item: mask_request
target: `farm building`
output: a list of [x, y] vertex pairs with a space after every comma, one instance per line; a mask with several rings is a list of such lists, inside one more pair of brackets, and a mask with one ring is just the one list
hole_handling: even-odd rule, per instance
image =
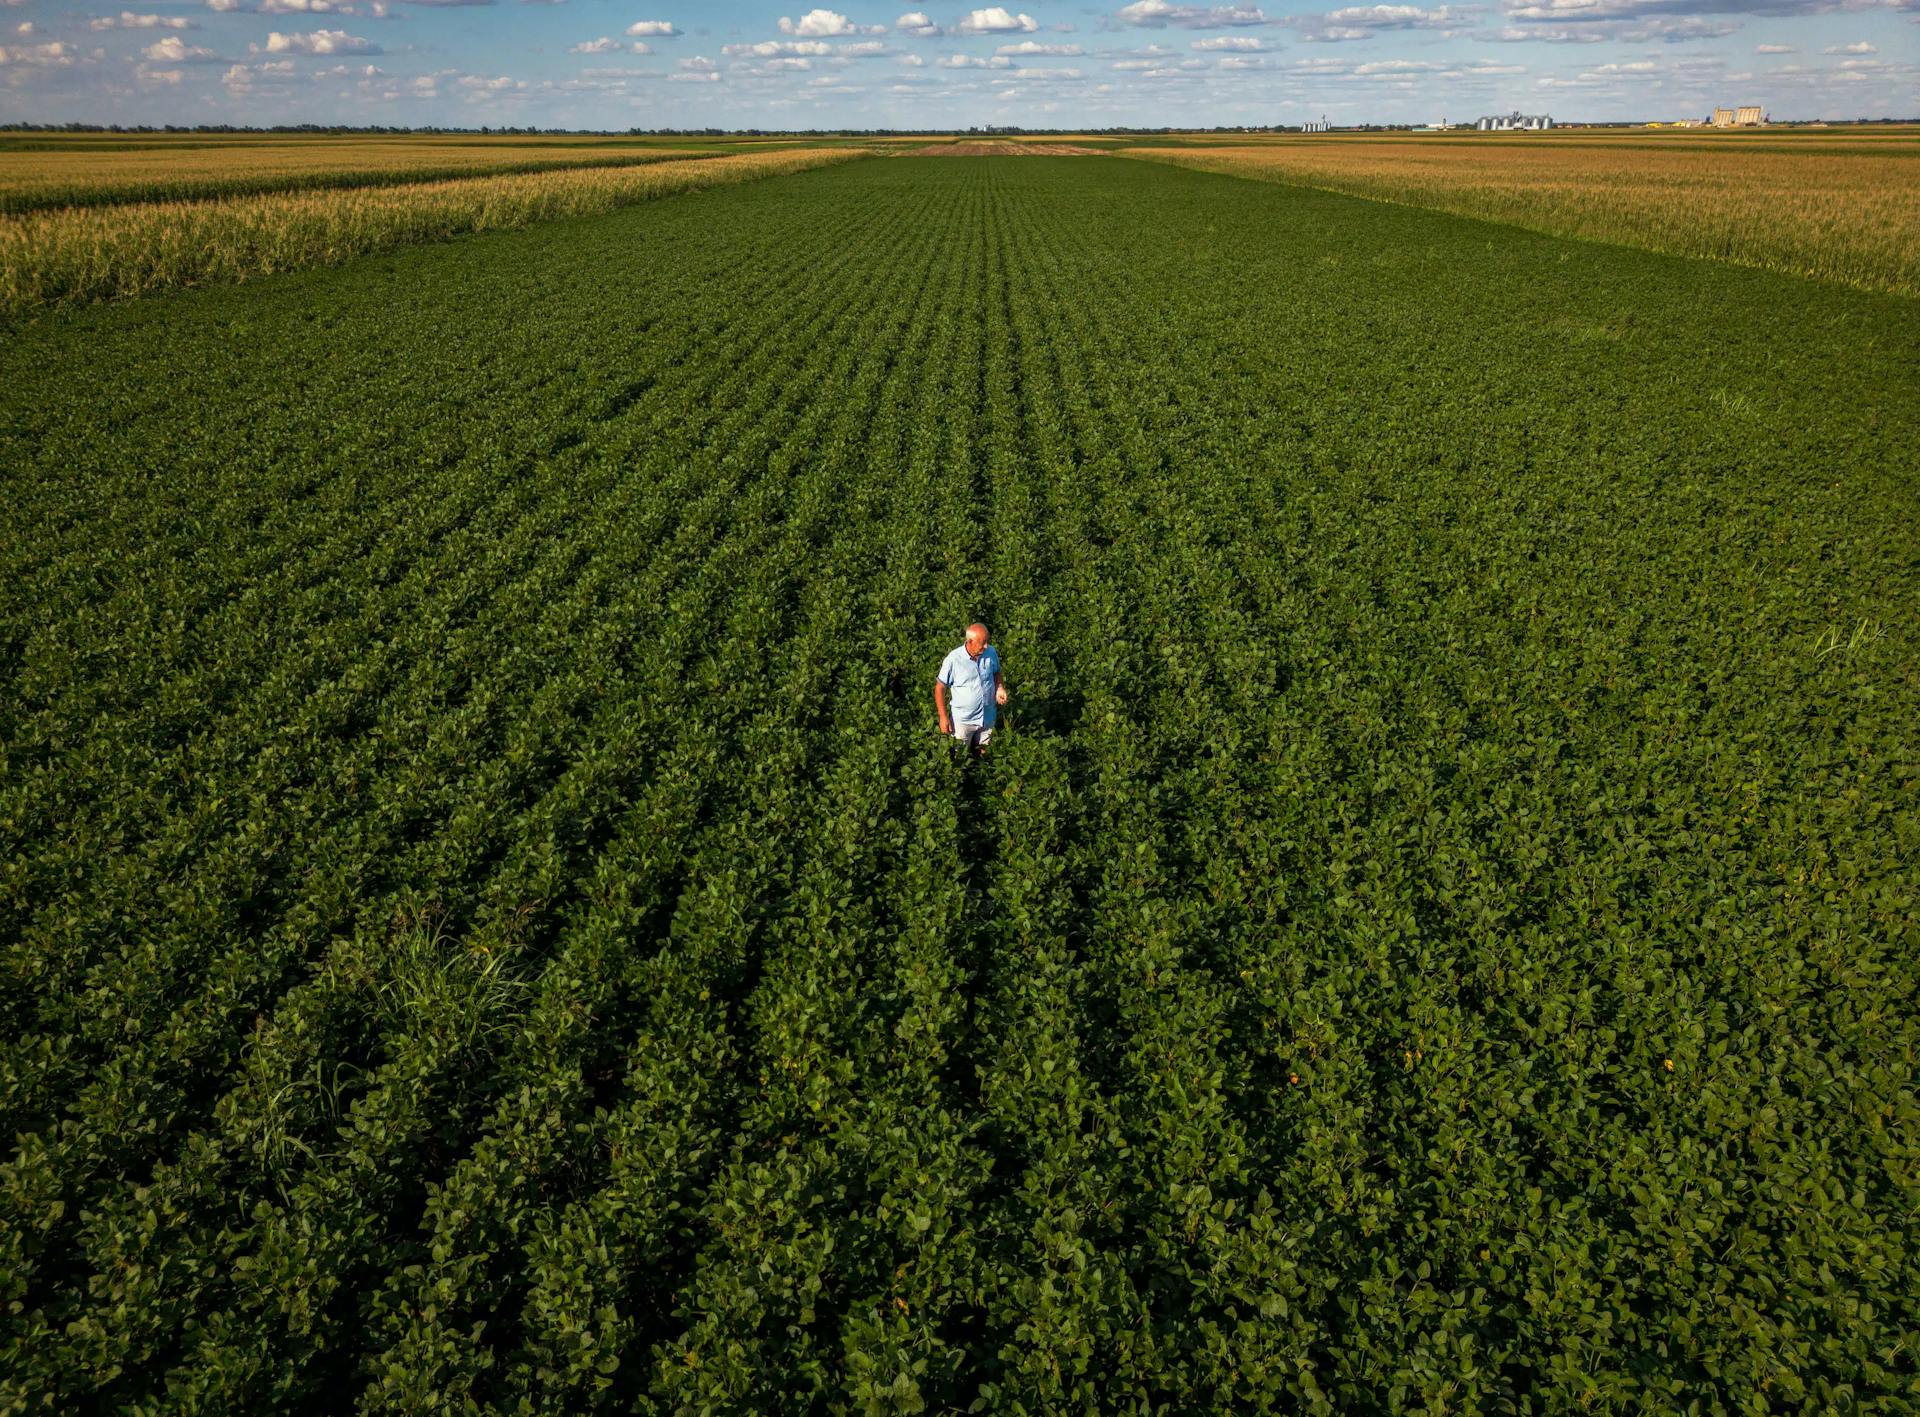
[[1515, 131], [1551, 129], [1554, 121], [1549, 115], [1525, 115], [1515, 111], [1506, 115], [1482, 116], [1474, 125], [1475, 129], [1481, 131]]
[[1716, 107], [1712, 115], [1711, 126], [1718, 128], [1735, 127], [1762, 126], [1766, 121], [1760, 106], [1754, 105], [1735, 108]]

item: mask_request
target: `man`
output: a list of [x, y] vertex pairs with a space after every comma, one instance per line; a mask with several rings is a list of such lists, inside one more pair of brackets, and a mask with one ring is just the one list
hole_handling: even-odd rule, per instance
[[967, 627], [964, 644], [950, 652], [941, 666], [933, 689], [937, 718], [942, 734], [954, 737], [978, 757], [989, 746], [999, 707], [1008, 701], [998, 653], [990, 647], [987, 626], [977, 623]]

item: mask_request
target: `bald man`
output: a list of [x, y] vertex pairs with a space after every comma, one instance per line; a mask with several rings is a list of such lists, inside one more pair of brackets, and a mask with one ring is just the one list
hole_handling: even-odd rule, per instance
[[988, 628], [977, 622], [966, 629], [965, 642], [947, 655], [936, 678], [933, 695], [941, 733], [954, 737], [978, 757], [990, 744], [998, 707], [1008, 703], [998, 653], [990, 646]]

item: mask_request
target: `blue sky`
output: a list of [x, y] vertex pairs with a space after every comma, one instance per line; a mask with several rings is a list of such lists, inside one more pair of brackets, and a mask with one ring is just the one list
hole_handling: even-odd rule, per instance
[[234, 0], [0, 0], [0, 121], [287, 122], [601, 127], [891, 127], [1193, 125], [1462, 119], [1519, 108], [1565, 121], [1698, 116], [1717, 103], [1761, 104], [1779, 118], [1920, 115], [1920, 0], [1484, 0], [1480, 3], [1191, 4], [1160, 0], [983, 7], [880, 5], [810, 8], [748, 0]]

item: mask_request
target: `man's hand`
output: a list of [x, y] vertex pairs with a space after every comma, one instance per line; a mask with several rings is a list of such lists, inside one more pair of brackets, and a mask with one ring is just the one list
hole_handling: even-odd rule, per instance
[[999, 687], [996, 691], [995, 700], [997, 705], [1004, 706], [1008, 703], [1008, 694], [1004, 687]]
[[945, 715], [942, 715], [939, 721], [939, 729], [942, 736], [952, 737], [952, 727], [950, 722]]

